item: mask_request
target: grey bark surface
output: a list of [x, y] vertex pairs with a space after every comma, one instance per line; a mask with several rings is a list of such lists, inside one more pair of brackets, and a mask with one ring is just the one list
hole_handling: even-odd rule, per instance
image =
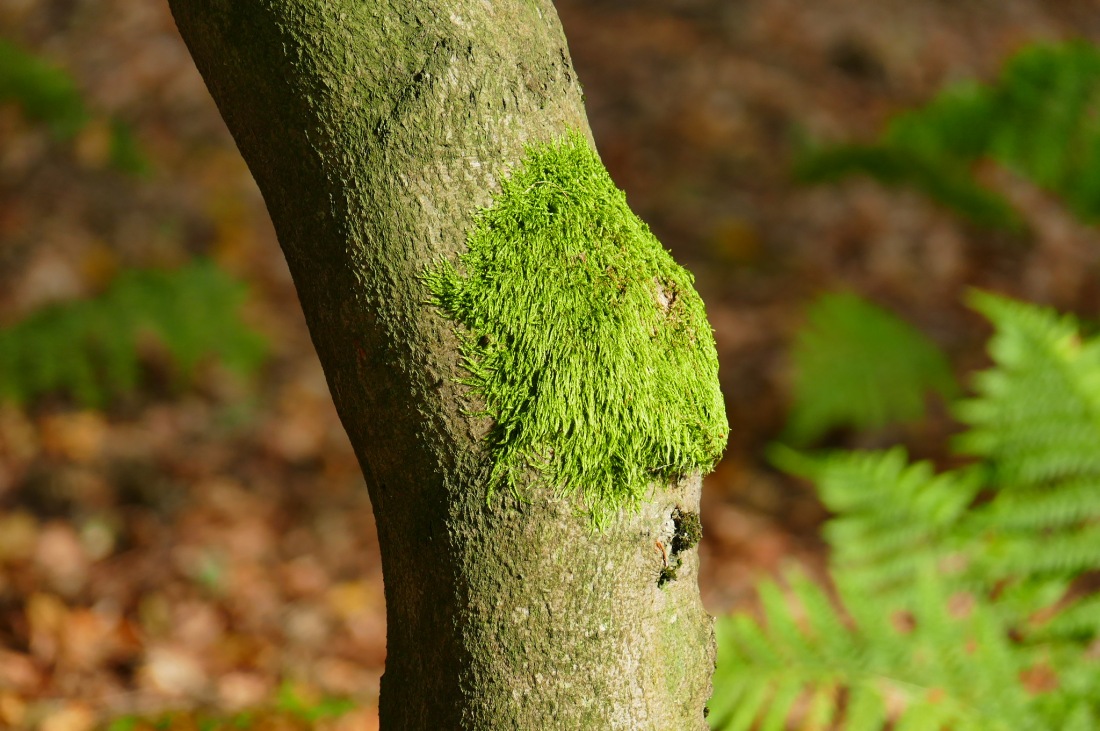
[[574, 500], [534, 483], [522, 495], [486, 497], [485, 421], [469, 417], [454, 326], [430, 305], [422, 274], [434, 261], [460, 253], [477, 208], [488, 204], [529, 143], [559, 140], [572, 128], [590, 136], [578, 83], [554, 8], [549, 0], [169, 0], [179, 28], [264, 197], [289, 264], [336, 405], [367, 478], [381, 544], [388, 618], [388, 659], [379, 697], [382, 730], [433, 729], [702, 729], [714, 660], [711, 620], [699, 602], [696, 549], [684, 549], [676, 578], [659, 585], [666, 560], [656, 542], [672, 546], [676, 515], [698, 513], [699, 477], [657, 490], [637, 513], [622, 514], [600, 533]]

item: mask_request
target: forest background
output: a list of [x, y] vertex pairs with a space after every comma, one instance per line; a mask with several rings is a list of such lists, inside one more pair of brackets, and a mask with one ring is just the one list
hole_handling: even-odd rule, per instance
[[[371, 510], [353, 454], [339, 425], [262, 201], [177, 34], [165, 4], [111, 0], [3, 0], [0, 4], [0, 325], [0, 350], [41, 353], [42, 363], [81, 363], [77, 329], [142, 313], [105, 379], [63, 371], [27, 379], [7, 358], [0, 421], [0, 726], [85, 731], [110, 718], [169, 710], [271, 708], [269, 723], [369, 728], [385, 651], [384, 602]], [[973, 165], [974, 179], [1012, 207], [1007, 220], [965, 214], [917, 185], [887, 186], [861, 175], [809, 184], [806, 162], [817, 145], [875, 141], [896, 115], [922, 106], [952, 83], [995, 80], [1008, 58], [1035, 44], [1100, 37], [1100, 19], [1087, 2], [978, 1], [965, 3], [877, 0], [558, 1], [602, 158], [633, 207], [696, 278], [716, 334], [732, 431], [726, 457], [704, 486], [701, 589], [713, 614], [755, 607], [755, 582], [796, 562], [820, 577], [827, 558], [819, 528], [828, 515], [810, 484], [787, 475], [768, 461], [769, 446], [781, 440], [832, 448], [879, 448], [903, 442], [912, 455], [950, 466], [949, 437], [960, 430], [942, 398], [987, 364], [988, 323], [966, 306], [968, 288], [977, 287], [1094, 318], [1099, 304], [1100, 233], [1059, 196], [996, 160]], [[918, 377], [918, 407], [816, 419], [807, 403], [799, 348], [825, 294], [855, 293], [905, 321], [946, 359]], [[183, 271], [173, 279], [141, 271]]]

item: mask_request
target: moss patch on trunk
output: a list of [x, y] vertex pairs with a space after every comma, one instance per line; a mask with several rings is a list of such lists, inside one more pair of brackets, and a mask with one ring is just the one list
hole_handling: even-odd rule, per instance
[[678, 265], [629, 207], [596, 154], [581, 135], [573, 133], [559, 143], [534, 145], [489, 207], [478, 212], [465, 254], [432, 270], [427, 279], [439, 307], [458, 324], [468, 380], [494, 424], [488, 436], [493, 462], [489, 489], [515, 488], [530, 468], [565, 494], [579, 493], [598, 526], [646, 496], [652, 483], [666, 484], [680, 475], [712, 469], [724, 447], [729, 430], [717, 378], [718, 364], [712, 332], [690, 273]]

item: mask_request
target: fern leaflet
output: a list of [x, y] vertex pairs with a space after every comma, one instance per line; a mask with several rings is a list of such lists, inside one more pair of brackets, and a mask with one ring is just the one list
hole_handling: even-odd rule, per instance
[[809, 308], [806, 325], [797, 336], [793, 354], [795, 373], [793, 388], [794, 403], [785, 438], [795, 443], [807, 443], [839, 425], [871, 430], [890, 423], [916, 420], [924, 414], [926, 395], [931, 391], [946, 397], [953, 396], [957, 388], [946, 358], [923, 334], [892, 314], [850, 293], [825, 294]]
[[788, 575], [786, 591], [770, 581], [760, 585], [762, 622], [743, 614], [719, 621], [714, 729], [789, 728], [978, 730], [1091, 729], [1100, 725], [1100, 660], [1090, 648], [1100, 636], [1100, 597], [1084, 579], [1100, 571], [1100, 337], [1083, 337], [1074, 319], [984, 293], [970, 300], [997, 328], [989, 346], [994, 365], [975, 379], [976, 394], [958, 405], [957, 414], [968, 427], [956, 445], [980, 463], [937, 474], [928, 463], [910, 463], [902, 450], [810, 457], [779, 446], [772, 455], [779, 466], [813, 480], [825, 505], [835, 514], [824, 528], [831, 550], [831, 578], [837, 601], [800, 574]]
[[177, 271], [131, 271], [123, 273], [104, 294], [93, 299], [49, 306], [13, 326], [0, 330], [0, 400], [23, 404], [50, 392], [64, 392], [84, 407], [102, 407], [109, 398], [131, 392], [139, 383], [142, 342], [151, 337], [165, 348], [182, 379], [189, 379], [200, 360], [211, 355], [229, 368], [247, 375], [265, 358], [264, 340], [236, 316], [244, 296], [244, 288], [208, 261], [199, 261]]

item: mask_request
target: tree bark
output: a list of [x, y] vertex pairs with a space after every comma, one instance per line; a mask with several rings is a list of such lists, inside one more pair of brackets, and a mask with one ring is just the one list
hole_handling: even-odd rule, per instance
[[671, 559], [667, 552], [699, 510], [699, 474], [657, 488], [635, 509], [622, 509], [599, 531], [572, 496], [532, 478], [517, 492], [499, 491], [487, 499], [487, 420], [472, 416], [456, 328], [433, 305], [423, 275], [434, 263], [460, 255], [479, 207], [485, 207], [532, 143], [557, 141], [573, 130], [591, 138], [562, 29], [549, 0], [169, 0], [179, 29], [264, 196], [287, 259], [337, 408], [366, 475], [381, 544], [388, 618], [388, 659], [380, 696], [381, 727], [388, 730], [453, 729], [702, 729], [714, 660], [712, 625], [698, 598], [696, 550], [684, 540]]

